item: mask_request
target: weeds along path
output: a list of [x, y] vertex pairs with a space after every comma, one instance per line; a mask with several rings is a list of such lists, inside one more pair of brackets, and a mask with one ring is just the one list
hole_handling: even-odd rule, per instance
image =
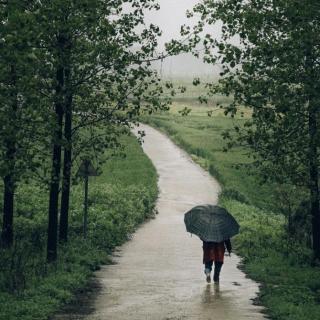
[[205, 320], [234, 320], [263, 319], [261, 308], [251, 304], [258, 290], [257, 284], [246, 277], [237, 267], [239, 260], [238, 256], [226, 257], [221, 276], [221, 282], [219, 286], [206, 283], [203, 271], [202, 258], [202, 243], [196, 236], [191, 237], [185, 230], [183, 219], [184, 212], [197, 204], [210, 203], [217, 203], [219, 188], [218, 183], [196, 164], [164, 135], [151, 127], [143, 125], [138, 130], [143, 129], [146, 133], [143, 146], [145, 152], [153, 162], [159, 175], [160, 195], [157, 206], [159, 213], [155, 219], [143, 225], [136, 233], [131, 241], [121, 247], [114, 258], [115, 264], [103, 267], [96, 275], [102, 288], [93, 305], [93, 313], [83, 317], [84, 319], [141, 320], [176, 320], [180, 319]]

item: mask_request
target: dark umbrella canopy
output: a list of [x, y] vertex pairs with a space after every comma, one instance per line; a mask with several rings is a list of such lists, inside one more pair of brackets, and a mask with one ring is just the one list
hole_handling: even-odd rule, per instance
[[217, 242], [221, 242], [230, 238], [235, 235], [239, 233], [239, 225], [233, 216], [225, 209], [218, 206], [212, 205], [201, 205], [193, 208], [185, 214], [184, 221], [188, 232], [192, 233], [198, 236], [204, 241]]

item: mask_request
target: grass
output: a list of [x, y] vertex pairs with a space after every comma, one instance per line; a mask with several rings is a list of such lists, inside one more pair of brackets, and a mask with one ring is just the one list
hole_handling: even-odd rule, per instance
[[265, 211], [229, 198], [220, 197], [220, 203], [230, 211], [234, 215], [241, 225], [241, 232], [235, 239], [236, 252], [240, 254], [243, 259], [244, 269], [249, 276], [255, 280], [259, 281], [262, 285], [260, 293], [260, 303], [266, 307], [267, 314], [273, 319], [282, 320], [312, 320], [319, 319], [320, 315], [320, 268], [310, 267], [310, 250], [292, 243], [292, 239], [288, 238], [284, 230], [285, 222], [282, 216]]
[[[244, 271], [253, 279], [262, 283], [259, 300], [266, 308], [267, 315], [276, 320], [311, 320], [320, 319], [320, 268], [311, 266], [312, 252], [304, 243], [297, 241], [287, 233], [286, 217], [279, 212], [284, 201], [279, 193], [277, 186], [272, 184], [262, 184], [254, 168], [247, 169], [251, 161], [248, 157], [248, 151], [242, 148], [236, 148], [227, 153], [223, 151], [225, 143], [221, 135], [224, 130], [231, 129], [235, 124], [240, 125], [245, 120], [240, 117], [233, 119], [225, 117], [216, 106], [200, 106], [194, 103], [194, 99], [186, 99], [187, 102], [175, 101], [170, 112], [157, 114], [142, 120], [166, 133], [174, 142], [190, 154], [194, 160], [218, 179], [223, 188], [219, 200], [220, 204], [228, 209], [237, 219], [241, 226], [241, 233], [233, 239], [236, 251], [242, 258]], [[292, 196], [298, 204], [305, 194], [298, 189]], [[184, 117], [178, 112], [186, 107], [192, 110], [188, 116]], [[250, 117], [250, 112], [244, 110], [244, 117]], [[212, 117], [207, 117], [208, 111], [212, 111]]]
[[[158, 128], [169, 135], [174, 142], [185, 149], [193, 158], [197, 162], [214, 175], [224, 187], [241, 193], [250, 203], [262, 208], [273, 208], [276, 201], [274, 191], [275, 187], [271, 185], [261, 185], [259, 180], [256, 176], [252, 174], [252, 168], [248, 169], [247, 166], [250, 162], [247, 156], [247, 150], [239, 148], [234, 149], [228, 152], [224, 152], [225, 142], [222, 137], [223, 130], [231, 129], [235, 124], [241, 124], [244, 120], [240, 118], [233, 119], [223, 116], [219, 108], [212, 118], [207, 116], [207, 111], [214, 109], [211, 107], [196, 107], [194, 109], [190, 103], [186, 106], [193, 109], [189, 116], [184, 117], [179, 114], [182, 106], [178, 104], [174, 104], [172, 110], [168, 113], [161, 114], [143, 119], [150, 124]], [[241, 170], [236, 169], [241, 166]]]
[[0, 320], [42, 320], [46, 319], [63, 305], [71, 301], [76, 291], [85, 287], [94, 270], [98, 269], [101, 264], [108, 263], [110, 254], [115, 247], [127, 240], [141, 222], [151, 217], [157, 195], [157, 177], [155, 169], [150, 161], [144, 154], [136, 139], [126, 136], [121, 139], [127, 156], [111, 158], [103, 167], [103, 173], [100, 177], [90, 178], [89, 189], [89, 215], [88, 237], [85, 241], [81, 236], [82, 228], [83, 184], [73, 186], [70, 211], [70, 238], [68, 244], [59, 246], [59, 258], [56, 264], [50, 265], [45, 263], [47, 207], [48, 193], [33, 184], [20, 187], [17, 193], [17, 205], [15, 217], [15, 244], [13, 249], [0, 252]]

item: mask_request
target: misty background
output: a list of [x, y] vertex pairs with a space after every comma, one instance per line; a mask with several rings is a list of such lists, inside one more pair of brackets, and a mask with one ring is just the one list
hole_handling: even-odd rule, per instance
[[[186, 16], [186, 11], [191, 9], [201, 0], [157, 0], [161, 7], [159, 11], [146, 12], [146, 24], [152, 23], [160, 27], [163, 33], [162, 37], [159, 40], [159, 54], [165, 50], [165, 43], [173, 39], [182, 39], [180, 35], [180, 30], [182, 25], [186, 24], [191, 26], [195, 24], [198, 18], [188, 19]], [[219, 75], [220, 69], [218, 66], [214, 66], [203, 63], [201, 59], [196, 58], [190, 54], [181, 54], [181, 55], [167, 58], [163, 61], [154, 63], [154, 66], [164, 78], [172, 79], [181, 78], [191, 78], [195, 77], [208, 78], [215, 78]], [[218, 38], [220, 33], [218, 27], [212, 27], [204, 31], [207, 32], [214, 33]]]

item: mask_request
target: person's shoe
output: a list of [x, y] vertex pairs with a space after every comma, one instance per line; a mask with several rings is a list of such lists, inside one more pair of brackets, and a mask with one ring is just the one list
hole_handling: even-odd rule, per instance
[[215, 278], [213, 279], [215, 284], [219, 284], [219, 278]]

